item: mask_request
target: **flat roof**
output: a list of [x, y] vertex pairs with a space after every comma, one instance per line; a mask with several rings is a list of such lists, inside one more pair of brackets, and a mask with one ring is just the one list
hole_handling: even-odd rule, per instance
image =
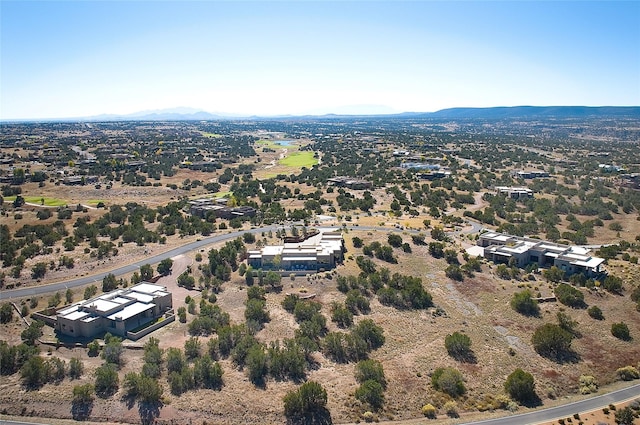
[[66, 319], [71, 320], [79, 320], [91, 314], [89, 313], [84, 311], [80, 311], [76, 310], [77, 311], [70, 312], [66, 314], [60, 315]]
[[111, 310], [120, 306], [120, 304], [108, 300], [102, 299], [96, 299], [91, 302], [92, 303], [85, 304], [86, 306], [91, 308], [95, 307], [96, 309], [97, 310], [103, 312], [107, 312]]
[[115, 302], [121, 304], [125, 304], [131, 301], [130, 299], [122, 297], [123, 296], [118, 296], [114, 298], [109, 301]]
[[141, 293], [152, 294], [158, 291], [165, 291], [165, 287], [158, 285], [157, 285], [150, 283], [144, 282], [139, 284], [138, 284], [130, 288], [133, 292], [134, 291]]
[[308, 256], [306, 257], [287, 257], [286, 260], [289, 261], [315, 261], [317, 257], [313, 256]]
[[596, 257], [592, 257], [587, 261], [577, 261], [576, 260], [575, 265], [592, 268], [595, 267], [599, 266], [601, 264], [605, 261], [603, 258]]
[[148, 294], [132, 291], [132, 292], [128, 294], [128, 296], [137, 300], [138, 301], [145, 303], [149, 303], [154, 300], [154, 296]]
[[110, 315], [107, 318], [111, 320], [115, 320], [118, 318], [125, 320], [130, 318], [140, 313], [153, 308], [155, 306], [152, 304], [148, 304], [137, 302], [128, 306], [127, 306], [121, 310]]

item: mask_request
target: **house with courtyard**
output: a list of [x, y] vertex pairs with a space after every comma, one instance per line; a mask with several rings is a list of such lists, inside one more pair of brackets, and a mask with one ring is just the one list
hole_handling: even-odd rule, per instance
[[319, 231], [306, 238], [302, 238], [298, 241], [287, 237], [282, 245], [275, 245], [265, 246], [258, 250], [248, 250], [248, 264], [255, 269], [270, 270], [282, 272], [296, 272], [302, 274], [314, 273], [329, 270], [334, 268], [343, 261], [344, 247], [343, 237], [339, 230], [334, 229]]
[[542, 267], [548, 267], [555, 266], [567, 274], [582, 273], [587, 276], [595, 276], [603, 272], [602, 265], [605, 259], [591, 255], [590, 249], [578, 246], [572, 246], [523, 237], [494, 232], [487, 232], [480, 235], [477, 242], [478, 246], [483, 247], [483, 257], [495, 263], [512, 264], [522, 268], [535, 263]]
[[67, 336], [81, 338], [92, 338], [106, 332], [130, 339], [136, 339], [174, 320], [172, 312], [172, 294], [168, 292], [166, 287], [147, 282], [143, 282], [129, 288], [120, 289], [64, 307], [56, 312], [54, 327], [58, 333]]

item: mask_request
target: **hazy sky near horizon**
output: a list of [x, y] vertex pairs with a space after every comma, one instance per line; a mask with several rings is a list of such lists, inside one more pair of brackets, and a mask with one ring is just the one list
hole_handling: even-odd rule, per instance
[[118, 114], [185, 106], [212, 112], [267, 115], [321, 113], [380, 113], [414, 111], [429, 112], [444, 108], [531, 105], [640, 105], [640, 1], [589, 1], [243, 1], [0, 1], [0, 119], [30, 119], [92, 116], [105, 113]]

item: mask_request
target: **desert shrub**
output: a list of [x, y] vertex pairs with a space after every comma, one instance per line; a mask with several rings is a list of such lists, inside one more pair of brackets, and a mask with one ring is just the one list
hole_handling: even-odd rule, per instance
[[299, 420], [306, 418], [313, 417], [320, 413], [326, 408], [327, 398], [327, 392], [320, 384], [314, 381], [308, 381], [303, 384], [296, 390], [287, 393], [284, 398], [284, 410], [285, 416], [291, 420]]
[[23, 383], [26, 387], [34, 388], [38, 388], [45, 384], [50, 378], [51, 371], [48, 363], [41, 357], [36, 355], [29, 358], [21, 367], [20, 372]]
[[572, 354], [571, 347], [572, 335], [558, 325], [548, 323], [537, 328], [532, 337], [532, 342], [536, 351], [541, 355], [550, 359], [559, 361], [564, 359]]
[[346, 328], [350, 327], [353, 323], [353, 314], [350, 310], [340, 303], [334, 302], [331, 307], [331, 318], [333, 322], [337, 324], [338, 327], [342, 328]]
[[92, 384], [85, 384], [83, 385], [78, 385], [74, 386], [73, 391], [73, 403], [86, 404], [91, 403], [93, 400], [94, 388]]
[[627, 406], [615, 412], [615, 420], [616, 424], [625, 425], [633, 425], [635, 421], [635, 416], [633, 410]]
[[640, 378], [640, 372], [635, 367], [631, 366], [626, 366], [616, 370], [616, 373], [620, 379], [626, 381], [638, 379]]
[[7, 323], [11, 322], [13, 319], [13, 313], [14, 309], [12, 305], [9, 303], [3, 303], [1, 307], [0, 308], [0, 323], [4, 324]]
[[465, 393], [466, 391], [461, 373], [457, 369], [448, 367], [446, 368], [439, 368], [434, 371], [431, 378], [431, 383], [436, 390], [441, 391], [453, 397], [459, 396]]
[[384, 344], [385, 340], [384, 333], [383, 329], [377, 325], [370, 319], [366, 319], [359, 322], [357, 326], [352, 330], [353, 335], [358, 337], [362, 339], [366, 343], [370, 350], [374, 350], [380, 347]]
[[119, 380], [117, 370], [115, 364], [107, 363], [95, 369], [95, 390], [98, 395], [102, 397], [107, 397], [114, 394], [118, 390]]
[[449, 417], [455, 418], [459, 417], [457, 403], [453, 400], [449, 400], [451, 401], [448, 401], [444, 404], [443, 409]]
[[84, 366], [82, 362], [79, 358], [75, 357], [70, 359], [69, 366], [68, 374], [71, 379], [77, 379], [83, 374], [84, 370]]
[[588, 375], [581, 375], [579, 379], [579, 390], [581, 394], [588, 394], [597, 392], [598, 388], [598, 384], [596, 379], [592, 376]]
[[511, 307], [516, 311], [524, 315], [529, 316], [537, 316], [540, 314], [540, 310], [537, 301], [532, 298], [532, 293], [528, 290], [523, 290], [525, 291], [518, 292], [514, 294], [510, 302]]
[[612, 275], [608, 275], [602, 283], [602, 288], [612, 293], [620, 294], [623, 289], [623, 283], [622, 279], [616, 276]]
[[102, 350], [101, 356], [107, 363], [111, 363], [118, 366], [122, 364], [123, 360], [122, 356], [124, 349], [122, 344], [122, 340], [118, 337], [112, 336], [111, 334], [107, 333], [104, 338], [105, 344]]
[[613, 323], [611, 326], [611, 334], [617, 338], [622, 340], [627, 341], [631, 340], [631, 337], [630, 332], [628, 326], [623, 322], [619, 322], [621, 323]]
[[471, 346], [471, 341], [470, 337], [464, 334], [457, 332], [453, 332], [455, 333], [445, 336], [445, 347], [450, 355], [455, 358], [463, 360], [468, 358], [472, 355]]
[[505, 391], [515, 400], [521, 403], [525, 403], [535, 399], [536, 396], [535, 391], [535, 384], [533, 376], [529, 373], [523, 371], [522, 369], [518, 368], [509, 375], [504, 385]]
[[386, 381], [382, 364], [378, 361], [369, 359], [360, 361], [356, 366], [355, 377], [357, 382], [361, 384], [369, 380], [377, 381], [383, 388], [386, 388]]
[[375, 409], [380, 409], [384, 402], [384, 389], [382, 385], [378, 382], [374, 380], [367, 380], [362, 383], [356, 390], [355, 395], [356, 399], [364, 403], [368, 404]]
[[602, 310], [597, 306], [592, 306], [587, 309], [587, 312], [591, 318], [598, 320], [604, 320], [604, 316]]
[[568, 284], [562, 283], [557, 285], [554, 292], [558, 301], [565, 305], [576, 308], [581, 308], [585, 306], [584, 299], [584, 295], [581, 291], [574, 287]]
[[437, 410], [432, 404], [428, 403], [422, 407], [421, 411], [424, 416], [430, 419], [435, 419], [437, 416]]

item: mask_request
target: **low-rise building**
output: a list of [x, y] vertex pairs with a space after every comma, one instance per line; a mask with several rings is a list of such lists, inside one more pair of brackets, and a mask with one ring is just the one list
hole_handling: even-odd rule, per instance
[[342, 187], [346, 187], [350, 189], [356, 190], [360, 190], [369, 189], [373, 187], [372, 183], [366, 180], [360, 179], [344, 176], [338, 176], [336, 177], [330, 178], [326, 181], [331, 185]]
[[425, 180], [434, 180], [448, 177], [452, 174], [451, 173], [450, 171], [439, 170], [437, 171], [433, 171], [426, 173], [419, 173], [415, 175], [420, 179]]
[[506, 194], [509, 198], [517, 200], [527, 198], [533, 198], [533, 191], [525, 187], [500, 186], [496, 186], [495, 189], [498, 194]]
[[512, 172], [512, 176], [522, 179], [546, 178], [550, 176], [548, 172], [537, 170], [522, 170], [520, 171], [514, 171]]
[[143, 282], [129, 288], [116, 290], [96, 297], [73, 304], [58, 311], [55, 318], [55, 330], [63, 335], [80, 338], [91, 338], [105, 332], [124, 337], [130, 337], [132, 331], [161, 317], [172, 309], [172, 295], [165, 287], [147, 282]]
[[252, 250], [248, 252], [248, 264], [255, 269], [270, 270], [281, 272], [303, 272], [314, 273], [320, 271], [324, 271], [335, 268], [343, 259], [344, 247], [342, 235], [339, 230], [334, 229], [330, 230], [323, 230], [299, 242], [286, 242], [281, 245], [266, 246], [259, 250]]
[[477, 245], [484, 248], [483, 257], [495, 263], [513, 264], [519, 267], [523, 267], [535, 263], [542, 267], [556, 266], [567, 274], [582, 273], [588, 276], [598, 275], [603, 272], [601, 265], [606, 261], [602, 258], [591, 255], [589, 248], [559, 244], [536, 239], [516, 236], [494, 232], [487, 232], [479, 236]]
[[190, 214], [205, 218], [210, 211], [218, 218], [231, 219], [238, 217], [252, 217], [256, 215], [257, 210], [253, 207], [247, 206], [231, 207], [223, 206], [219, 201], [205, 198], [206, 199], [198, 199], [189, 201], [190, 208], [189, 209]]

